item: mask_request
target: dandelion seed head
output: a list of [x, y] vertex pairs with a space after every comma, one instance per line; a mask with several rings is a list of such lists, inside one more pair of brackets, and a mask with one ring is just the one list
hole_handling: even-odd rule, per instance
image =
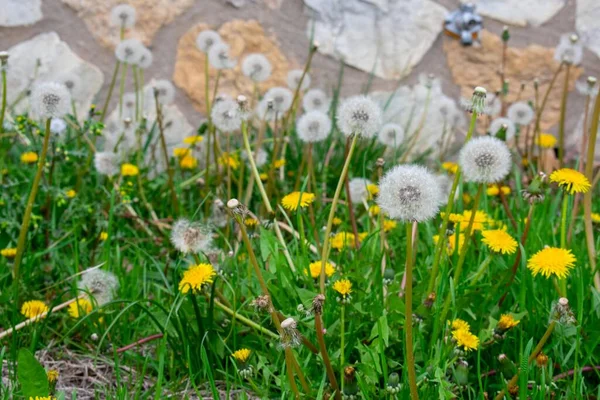
[[523, 126], [529, 125], [533, 121], [534, 115], [534, 111], [528, 103], [524, 102], [515, 102], [508, 108], [507, 113], [507, 117], [511, 120], [516, 124]]
[[267, 91], [264, 97], [265, 100], [272, 102], [272, 110], [280, 117], [289, 110], [292, 104], [293, 98], [293, 93], [289, 89], [282, 87], [273, 87]]
[[368, 139], [373, 137], [380, 128], [382, 116], [381, 108], [372, 100], [365, 96], [354, 96], [344, 100], [338, 109], [337, 118], [338, 127], [342, 133], [348, 137], [354, 135], [358, 135]]
[[94, 165], [96, 169], [99, 174], [111, 177], [116, 175], [120, 172], [119, 159], [118, 155], [112, 152], [108, 152], [96, 152], [94, 155]]
[[138, 39], [132, 38], [130, 39], [126, 39], [118, 43], [115, 49], [115, 55], [118, 60], [123, 63], [130, 64], [135, 64], [139, 61], [142, 50], [144, 46]]
[[110, 16], [110, 21], [111, 25], [116, 27], [131, 28], [135, 25], [136, 19], [136, 12], [135, 8], [127, 4], [120, 4], [112, 8]]
[[317, 110], [307, 112], [300, 117], [297, 123], [297, 132], [298, 136], [303, 142], [310, 143], [320, 142], [326, 139], [329, 135], [332, 125], [329, 115]]
[[512, 140], [515, 136], [516, 132], [516, 128], [514, 122], [508, 118], [501, 117], [495, 119], [490, 123], [489, 130], [490, 135], [495, 137], [502, 128], [506, 129], [505, 136], [506, 141]]
[[146, 69], [150, 67], [152, 65], [153, 61], [153, 55], [151, 51], [146, 47], [142, 46], [140, 50], [140, 52], [137, 63], [137, 66], [141, 68], [142, 69]]
[[37, 116], [44, 119], [53, 118], [58, 118], [62, 117], [68, 113], [71, 107], [71, 96], [67, 88], [62, 84], [54, 82], [45, 82], [36, 85], [32, 90], [30, 103], [31, 101], [32, 112]]
[[436, 177], [427, 168], [416, 165], [398, 165], [387, 172], [380, 181], [377, 202], [382, 211], [386, 212], [392, 219], [399, 219], [403, 221], [424, 221], [430, 219], [436, 215], [442, 200], [442, 194]]
[[161, 105], [168, 105], [173, 103], [175, 98], [175, 89], [173, 85], [169, 80], [162, 79], [154, 81], [150, 84], [145, 87], [145, 96], [146, 104], [152, 104], [152, 108], [156, 107], [155, 106], [155, 95], [156, 93], [156, 98]]
[[270, 78], [272, 71], [272, 66], [270, 62], [265, 55], [258, 53], [252, 53], [245, 57], [243, 61], [241, 66], [243, 74], [247, 77], [251, 79], [256, 82], [262, 82]]
[[243, 115], [240, 111], [239, 103], [233, 100], [225, 99], [214, 104], [214, 106], [211, 112], [212, 120], [217, 129], [223, 132], [231, 132], [239, 130], [243, 119]]
[[78, 288], [86, 292], [94, 298], [96, 303], [101, 306], [111, 301], [115, 293], [119, 287], [119, 283], [115, 275], [110, 272], [95, 268], [97, 269], [87, 269], [81, 276], [81, 280], [78, 284]]
[[204, 30], [197, 35], [196, 41], [196, 45], [198, 49], [205, 53], [208, 53], [211, 47], [216, 44], [222, 42], [221, 36], [216, 31], [212, 30]]
[[350, 199], [354, 204], [361, 203], [370, 199], [371, 195], [369, 191], [369, 186], [374, 184], [371, 181], [365, 178], [358, 178], [352, 178], [348, 183], [349, 187]]
[[302, 79], [302, 83], [299, 89], [301, 91], [305, 91], [310, 87], [311, 81], [310, 75], [306, 72], [303, 79], [302, 76], [305, 71], [298, 69], [288, 71], [287, 80], [287, 84], [290, 89], [294, 91], [298, 88], [301, 79]]
[[328, 113], [330, 107], [331, 101], [324, 91], [320, 89], [309, 89], [304, 95], [302, 100], [302, 104], [305, 112], [314, 111], [320, 111], [324, 113]]
[[560, 37], [559, 43], [555, 49], [554, 58], [557, 62], [564, 62], [570, 64], [577, 65], [581, 63], [583, 56], [583, 45], [579, 39], [577, 35], [571, 34], [565, 34]]
[[64, 119], [60, 118], [54, 118], [51, 120], [50, 131], [53, 133], [60, 136], [64, 133], [67, 128], [67, 124]]
[[191, 253], [199, 253], [208, 251], [210, 249], [212, 242], [212, 232], [206, 227], [196, 222], [192, 222], [186, 219], [179, 219], [173, 226], [171, 233], [171, 241], [175, 248], [184, 254]]
[[[259, 168], [263, 166], [264, 166], [268, 159], [268, 155], [267, 151], [263, 148], [262, 147], [257, 151], [253, 151], [252, 153], [252, 157], [254, 157], [255, 165]], [[248, 156], [246, 152], [242, 152], [242, 158], [249, 164]]]
[[509, 172], [511, 167], [511, 155], [509, 149], [503, 141], [489, 136], [474, 138], [464, 145], [459, 154], [459, 162], [465, 181], [469, 182], [486, 183], [495, 183], [504, 179]]
[[400, 125], [393, 123], [386, 123], [381, 129], [378, 134], [378, 138], [380, 142], [384, 145], [394, 148], [398, 147], [403, 143], [405, 135], [405, 131]]
[[230, 46], [223, 42], [217, 42], [210, 46], [208, 53], [209, 62], [212, 67], [219, 70], [224, 69], [231, 69], [236, 65], [236, 61], [230, 58]]

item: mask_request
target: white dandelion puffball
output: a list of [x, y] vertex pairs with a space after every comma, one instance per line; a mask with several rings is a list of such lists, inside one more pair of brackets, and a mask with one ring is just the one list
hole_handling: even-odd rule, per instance
[[71, 108], [71, 96], [65, 85], [54, 82], [45, 82], [35, 86], [31, 94], [31, 98], [30, 100], [33, 113], [37, 116], [44, 119], [53, 118], [60, 118], [67, 114]]
[[205, 53], [207, 53], [213, 45], [221, 42], [222, 40], [220, 36], [216, 31], [212, 30], [204, 30], [197, 35], [196, 41], [196, 45], [198, 49]]
[[245, 57], [243, 61], [241, 66], [243, 74], [247, 77], [251, 79], [256, 82], [262, 82], [266, 80], [271, 76], [272, 70], [272, 66], [267, 57], [262, 54], [258, 53], [252, 53]]
[[[268, 155], [267, 151], [263, 148], [261, 147], [257, 152], [253, 151], [252, 153], [252, 157], [254, 157], [255, 165], [259, 168], [265, 165], [268, 159]], [[250, 165], [248, 158], [247, 152], [243, 151], [241, 155], [248, 165]]]
[[501, 117], [493, 120], [489, 127], [489, 134], [495, 137], [502, 127], [506, 125], [506, 141], [513, 139], [516, 133], [516, 128], [514, 122], [508, 118]]
[[77, 98], [79, 96], [75, 95], [82, 90], [82, 83], [80, 77], [73, 73], [69, 73], [62, 76], [58, 79], [58, 82], [63, 84], [67, 88], [71, 94], [73, 98]]
[[311, 143], [320, 142], [326, 139], [331, 131], [332, 124], [328, 115], [320, 111], [310, 111], [300, 117], [297, 123], [297, 133], [299, 138], [304, 142]]
[[383, 145], [395, 148], [399, 147], [402, 143], [404, 139], [405, 135], [405, 131], [400, 125], [393, 123], [388, 123], [383, 126], [379, 132], [378, 137], [379, 140]]
[[118, 155], [112, 152], [104, 151], [106, 152], [96, 152], [94, 155], [94, 165], [96, 169], [99, 174], [111, 177], [117, 175], [120, 171], [119, 163], [119, 159]]
[[227, 43], [219, 42], [212, 45], [208, 51], [209, 62], [213, 68], [218, 69], [231, 69], [236, 65], [236, 61], [230, 58], [230, 47]]
[[287, 79], [287, 84], [290, 89], [295, 91], [300, 84], [300, 80], [302, 79], [302, 84], [298, 90], [304, 91], [310, 87], [311, 79], [308, 73], [305, 74], [303, 80], [302, 78], [303, 70], [295, 69], [297, 70], [292, 70], [288, 72]]
[[[437, 174], [436, 178], [440, 191], [441, 198], [440, 201], [440, 206], [447, 204], [450, 194], [453, 182], [453, 180], [446, 174]], [[455, 195], [455, 201], [458, 197], [460, 191], [456, 190]]]
[[67, 124], [64, 119], [60, 118], [53, 118], [51, 121], [50, 128], [51, 132], [60, 136], [63, 134], [67, 127]]
[[559, 43], [555, 49], [554, 58], [557, 62], [563, 62], [576, 65], [580, 64], [582, 60], [583, 56], [583, 44], [576, 34], [562, 34]]
[[507, 113], [507, 117], [511, 120], [516, 124], [523, 126], [525, 126], [532, 122], [534, 115], [534, 111], [528, 103], [524, 102], [515, 102], [508, 108]]
[[78, 288], [86, 292], [93, 298], [99, 306], [103, 305], [111, 301], [115, 293], [119, 287], [119, 283], [115, 275], [109, 272], [98, 269], [85, 270], [81, 276], [81, 280], [78, 285]]
[[436, 177], [427, 168], [417, 165], [397, 165], [384, 175], [379, 184], [379, 194], [377, 198], [377, 202], [383, 212], [387, 213], [391, 218], [409, 222], [416, 221], [420, 222], [433, 218], [438, 212], [442, 201], [442, 194]]
[[231, 132], [240, 129], [242, 121], [242, 113], [239, 112], [239, 104], [235, 101], [231, 99], [226, 99], [215, 103], [211, 112], [212, 121], [216, 127], [218, 129], [223, 132]]
[[380, 128], [381, 124], [382, 114], [381, 108], [372, 100], [365, 96], [361, 95], [348, 98], [343, 101], [338, 109], [337, 120], [338, 127], [342, 133], [348, 137], [354, 135], [358, 135], [367, 138], [372, 138]]
[[255, 112], [256, 117], [260, 120], [270, 121], [274, 121], [276, 119], [282, 119], [283, 114], [279, 113], [279, 114], [275, 112], [274, 108], [274, 104], [272, 100], [268, 100], [264, 98], [259, 101], [256, 107]]
[[488, 136], [483, 136], [471, 140], [464, 145], [459, 154], [459, 162], [465, 182], [490, 183], [495, 183], [500, 181], [506, 177], [511, 168], [511, 154], [504, 141]]
[[136, 12], [135, 8], [127, 4], [121, 4], [112, 8], [110, 16], [110, 22], [112, 26], [128, 28], [132, 28], [135, 24], [136, 20]]
[[303, 107], [306, 112], [313, 111], [317, 110], [328, 114], [331, 103], [331, 101], [323, 90], [319, 89], [310, 89], [304, 94], [302, 102]]
[[289, 89], [282, 87], [273, 87], [267, 91], [264, 97], [264, 100], [272, 102], [274, 112], [281, 115], [288, 111], [292, 104], [293, 98], [293, 93]]
[[137, 66], [141, 68], [141, 69], [145, 69], [149, 68], [152, 64], [153, 60], [153, 55], [151, 51], [147, 48], [145, 46], [141, 47], [140, 52], [137, 63]]
[[145, 95], [146, 99], [151, 101], [145, 103], [155, 105], [154, 99], [156, 92], [156, 97], [160, 105], [168, 105], [173, 103], [175, 98], [175, 89], [173, 85], [170, 81], [162, 79], [163, 80], [157, 80], [150, 85], [145, 87]]
[[133, 38], [124, 40], [118, 43], [115, 49], [115, 55], [118, 60], [123, 63], [130, 64], [135, 64], [138, 62], [144, 46], [138, 39]]
[[361, 203], [369, 199], [370, 195], [368, 188], [369, 185], [373, 185], [371, 181], [365, 178], [352, 178], [348, 183], [349, 187], [350, 199], [354, 204]]
[[212, 243], [212, 232], [207, 228], [198, 223], [192, 222], [185, 219], [179, 219], [173, 226], [171, 234], [171, 241], [176, 249], [183, 253], [198, 253], [203, 252], [209, 249]]

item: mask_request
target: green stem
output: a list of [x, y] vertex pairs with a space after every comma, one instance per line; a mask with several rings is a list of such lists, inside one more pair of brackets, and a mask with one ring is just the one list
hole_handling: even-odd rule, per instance
[[[561, 222], [561, 232], [560, 234], [561, 248], [565, 249], [566, 247], [567, 220], [567, 213], [568, 209], [569, 197], [566, 191], [563, 195], [562, 209]], [[560, 294], [562, 297], [566, 297], [566, 293], [567, 287], [566, 278], [564, 278], [559, 280]]]
[[215, 305], [233, 318], [254, 329], [266, 335], [275, 340], [279, 340], [279, 336], [271, 331], [262, 327], [251, 320], [237, 313], [230, 308], [223, 304], [219, 301], [215, 301]]
[[406, 225], [407, 244], [406, 251], [406, 270], [405, 275], [406, 279], [405, 296], [405, 324], [404, 328], [405, 332], [405, 342], [408, 376], [411, 398], [413, 400], [419, 400], [416, 378], [413, 343], [412, 320], [412, 290], [413, 280], [412, 276], [413, 260], [412, 225], [416, 227], [417, 222], [415, 221]]
[[162, 116], [162, 112], [158, 98], [158, 93], [155, 93], [154, 95], [156, 107], [156, 112], [157, 124], [159, 129], [160, 139], [162, 149], [163, 157], [164, 157], [168, 175], [168, 184], [170, 189], [171, 195], [172, 205], [176, 216], [180, 215], [179, 214], [179, 205], [176, 192], [174, 185], [173, 179], [174, 173], [173, 169], [170, 163], [164, 132]]
[[[108, 107], [114, 88], [120, 65], [120, 61], [117, 61], [112, 75], [111, 81], [106, 99], [102, 109], [102, 113], [100, 117], [100, 122], [104, 122], [106, 118]], [[94, 143], [95, 141], [95, 135], [94, 137]]]
[[341, 306], [341, 325], [340, 348], [340, 380], [342, 387], [342, 391], [344, 387], [344, 367], [345, 359], [344, 361], [345, 341], [345, 306], [343, 303]]
[[27, 202], [17, 243], [17, 252], [14, 259], [13, 270], [14, 302], [18, 306], [19, 301], [19, 291], [20, 269], [26, 242], [27, 233], [30, 223], [32, 211], [39, 187], [40, 182], [42, 177], [49, 145], [50, 133], [51, 117], [46, 120], [45, 134], [41, 153], [38, 162], [37, 170], [33, 182]]
[[483, 262], [478, 270], [471, 280], [470, 285], [471, 286], [475, 285], [487, 269], [493, 258], [493, 254], [489, 254]]
[[563, 89], [560, 108], [559, 134], [559, 164], [561, 169], [564, 164], [564, 159], [565, 145], [564, 141], [565, 131], [566, 109], [567, 105], [569, 82], [569, 77], [571, 64], [567, 64]]
[[128, 65], [124, 63], [123, 67], [120, 81], [119, 96], [119, 116], [120, 120], [122, 118], [123, 102], [124, 91], [126, 78], [127, 77]]
[[[445, 248], [446, 232], [450, 215], [452, 211], [456, 192], [459, 182], [460, 182], [461, 172], [460, 168], [457, 168], [452, 187], [448, 199], [443, 220], [438, 232], [439, 239], [435, 249], [435, 254], [428, 286], [426, 294], [432, 293], [434, 289], [442, 253]], [[473, 111], [470, 123], [470, 126], [465, 139], [466, 144], [471, 138], [475, 129], [477, 116], [476, 111]]]
[[7, 84], [6, 69], [4, 66], [1, 73], [2, 77], [2, 103], [0, 113], [0, 133], [4, 133], [4, 121], [7, 102]]
[[331, 233], [337, 205], [346, 178], [348, 173], [349, 167], [358, 139], [358, 135], [354, 135], [352, 139], [348, 153], [342, 170], [332, 202], [330, 212], [328, 217], [322, 250], [321, 259], [320, 288], [320, 293], [325, 294], [325, 272], [326, 262], [329, 256], [330, 246], [330, 237]]

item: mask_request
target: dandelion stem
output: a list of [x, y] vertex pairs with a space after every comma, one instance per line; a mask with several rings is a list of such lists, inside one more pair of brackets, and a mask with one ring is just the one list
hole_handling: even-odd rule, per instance
[[249, 319], [239, 314], [219, 301], [214, 302], [215, 305], [233, 318], [254, 329], [270, 337], [271, 339], [278, 340], [279, 336], [271, 331], [263, 327]]
[[7, 103], [7, 83], [6, 68], [1, 68], [2, 86], [2, 96], [0, 114], [0, 133], [4, 133], [4, 122], [5, 114]]
[[[344, 180], [345, 190], [347, 201], [347, 205], [349, 213], [352, 231], [354, 238], [354, 245], [356, 249], [359, 249], [360, 245], [358, 234], [358, 229], [351, 196], [350, 191], [349, 182], [347, 174]], [[347, 156], [351, 139], [349, 137], [346, 142], [345, 150], [346, 156]]]
[[563, 89], [560, 108], [559, 133], [559, 164], [562, 169], [564, 163], [565, 142], [564, 144], [565, 129], [566, 109], [568, 96], [569, 82], [570, 69], [571, 65], [567, 63], [566, 69]]
[[[461, 173], [461, 169], [457, 168], [451, 190], [448, 199], [443, 220], [438, 232], [439, 239], [435, 248], [434, 259], [427, 291], [426, 293], [428, 294], [433, 292], [439, 268], [439, 264], [441, 259], [442, 250], [445, 248], [446, 232], [450, 215], [454, 204], [454, 200], [457, 188], [460, 181]], [[477, 117], [477, 113], [474, 109], [470, 122], [470, 126], [465, 139], [466, 144], [471, 138], [475, 129]]]
[[351, 142], [350, 146], [337, 186], [332, 202], [330, 211], [326, 227], [321, 257], [320, 288], [320, 293], [325, 294], [325, 275], [326, 261], [329, 257], [330, 245], [330, 237], [332, 229], [334, 216], [341, 192], [343, 186], [349, 169], [350, 162], [358, 140], [358, 135], [354, 135]]
[[335, 375], [328, 355], [324, 338], [323, 331], [323, 325], [322, 318], [320, 313], [315, 313], [315, 326], [317, 339], [319, 346], [321, 355], [326, 369], [326, 373], [330, 382], [331, 387], [334, 391], [334, 398], [337, 400], [341, 400], [342, 399]]
[[[102, 113], [100, 117], [100, 122], [104, 122], [105, 118], [106, 119], [108, 107], [114, 88], [116, 81], [116, 80], [120, 66], [120, 62], [118, 61], [117, 60], [112, 76], [111, 81], [105, 102], [102, 109]], [[94, 143], [95, 141], [95, 135], [94, 137]]]
[[126, 78], [127, 76], [128, 66], [127, 64], [123, 64], [123, 65], [120, 82], [119, 93], [119, 118], [122, 118], [123, 105], [123, 101], [124, 91]]
[[[545, 333], [536, 346], [530, 355], [528, 359], [528, 364], [532, 362], [542, 350], [543, 347], [551, 335], [556, 325], [556, 321], [552, 321], [549, 325]], [[520, 371], [518, 370], [512, 378], [507, 385], [507, 387], [509, 390], [514, 387], [518, 380]], [[498, 394], [495, 398], [495, 400], [500, 400], [504, 399], [505, 390], [503, 388]]]
[[42, 148], [38, 162], [37, 170], [33, 182], [26, 206], [20, 231], [17, 243], [17, 248], [13, 268], [14, 301], [18, 306], [19, 300], [19, 293], [20, 267], [24, 253], [28, 230], [31, 218], [32, 211], [35, 201], [45, 166], [47, 153], [51, 134], [50, 130], [51, 118], [46, 119], [45, 133]]
[[416, 381], [415, 365], [413, 343], [412, 320], [412, 288], [413, 248], [412, 233], [413, 227], [416, 227], [417, 223], [415, 220], [414, 222], [406, 224], [407, 245], [406, 250], [406, 268], [405, 275], [406, 279], [405, 300], [405, 324], [404, 328], [405, 332], [405, 341], [408, 376], [411, 398], [413, 400], [417, 400], [419, 399]]
[[[591, 270], [594, 275], [594, 283], [596, 290], [600, 290], [600, 274], [596, 269], [596, 254], [594, 236], [591, 217], [592, 203], [592, 197], [594, 190], [593, 185], [584, 195], [583, 203], [584, 205], [584, 222], [588, 255]], [[590, 132], [588, 140], [588, 147], [587, 158], [585, 168], [585, 174], [589, 181], [593, 183], [594, 162], [596, 142], [600, 119], [600, 94], [596, 98], [590, 128]]]
[[179, 215], [179, 205], [176, 192], [173, 181], [173, 177], [174, 173], [173, 169], [170, 163], [164, 132], [162, 111], [158, 97], [158, 92], [154, 91], [154, 96], [156, 107], [156, 119], [159, 130], [161, 146], [164, 159], [167, 170], [168, 176], [168, 183], [171, 194], [171, 200], [175, 215]]
[[344, 361], [345, 343], [345, 306], [343, 303], [341, 306], [341, 324], [340, 331], [341, 329], [340, 336], [340, 380], [343, 391], [344, 386], [344, 382], [343, 375], [344, 367], [345, 359]]
[[[457, 287], [459, 282], [469, 246], [471, 242], [471, 235], [477, 210], [479, 205], [484, 185], [479, 183], [478, 190], [473, 202], [473, 206], [468, 224], [463, 234], [465, 239], [459, 251], [459, 258], [453, 275], [454, 286]], [[444, 322], [449, 310], [451, 301], [451, 292], [446, 297], [442, 312], [438, 320]], [[440, 324], [437, 324], [432, 339], [436, 340], [439, 333]]]

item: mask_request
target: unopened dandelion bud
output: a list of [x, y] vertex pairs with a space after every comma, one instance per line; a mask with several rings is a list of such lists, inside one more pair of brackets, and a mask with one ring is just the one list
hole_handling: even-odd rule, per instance
[[549, 359], [547, 355], [542, 352], [540, 352], [536, 357], [536, 364], [539, 368], [546, 367], [548, 363]]
[[176, 249], [185, 254], [190, 253], [196, 253], [205, 252], [210, 249], [212, 242], [212, 233], [208, 228], [201, 225], [201, 224], [184, 219], [179, 219], [173, 226], [171, 234], [171, 241]]
[[394, 372], [389, 375], [386, 390], [389, 394], [394, 395], [400, 392], [401, 388], [399, 373]]
[[587, 79], [587, 82], [590, 87], [591, 88], [596, 85], [597, 81], [597, 78], [593, 76], [589, 76]]
[[436, 299], [436, 294], [435, 292], [431, 292], [424, 301], [424, 306], [427, 308], [431, 308], [433, 305]]
[[395, 271], [391, 268], [386, 268], [384, 271], [383, 278], [383, 282], [385, 285], [389, 285], [393, 283], [395, 276]]
[[543, 182], [546, 175], [536, 175], [532, 181], [529, 185], [528, 188], [521, 191], [523, 198], [531, 204], [536, 202], [540, 202], [544, 200], [544, 193], [542, 189]]
[[376, 167], [381, 168], [385, 165], [385, 161], [383, 157], [382, 159], [381, 157], [376, 160]]
[[509, 359], [507, 355], [503, 353], [498, 356], [499, 366], [499, 371], [501, 372], [505, 379], [511, 379], [514, 375], [516, 372], [516, 367], [513, 361]]
[[235, 209], [240, 206], [240, 202], [237, 199], [233, 198], [234, 199], [230, 199], [227, 203], [227, 207], [232, 210]]
[[507, 43], [510, 39], [510, 32], [508, 27], [506, 26], [503, 27], [502, 38], [503, 42]]
[[469, 365], [467, 361], [463, 359], [459, 359], [456, 363], [454, 369], [454, 379], [457, 384], [461, 386], [467, 385], [468, 383]]
[[5, 66], [7, 65], [9, 56], [8, 52], [4, 51], [1, 51], [0, 54], [0, 66], [4, 67]]

